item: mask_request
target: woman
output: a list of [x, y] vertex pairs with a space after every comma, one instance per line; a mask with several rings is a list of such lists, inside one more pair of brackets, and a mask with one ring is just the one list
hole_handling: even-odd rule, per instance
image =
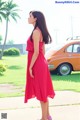
[[27, 46], [26, 50], [28, 51], [28, 60], [27, 71], [26, 80], [25, 97], [25, 101], [23, 102], [27, 103], [28, 99], [36, 97], [40, 102], [42, 111], [42, 116], [41, 120], [52, 120], [52, 119], [49, 112], [49, 106], [48, 97], [54, 98], [55, 95], [54, 90], [53, 88], [51, 79], [49, 70], [48, 69], [48, 65], [46, 60], [44, 56], [45, 52], [45, 44], [47, 44], [51, 42], [52, 40], [47, 28], [45, 19], [43, 13], [42, 13], [38, 11], [31, 11], [29, 14], [28, 23], [33, 25], [34, 27], [34, 28], [30, 36], [27, 41]]

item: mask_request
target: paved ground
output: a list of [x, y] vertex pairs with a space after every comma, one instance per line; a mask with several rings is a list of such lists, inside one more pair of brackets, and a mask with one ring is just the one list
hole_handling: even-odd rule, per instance
[[[3, 113], [7, 113], [7, 120], [36, 120], [41, 117], [41, 112], [40, 105], [38, 100], [36, 100], [36, 98], [29, 100], [27, 104], [24, 103], [24, 97], [16, 97], [12, 98], [0, 98], [0, 120], [2, 120], [1, 118], [1, 114]], [[53, 120], [80, 120], [80, 93], [67, 91], [56, 91], [56, 95], [54, 99], [49, 99], [50, 103], [50, 112], [53, 118]]]

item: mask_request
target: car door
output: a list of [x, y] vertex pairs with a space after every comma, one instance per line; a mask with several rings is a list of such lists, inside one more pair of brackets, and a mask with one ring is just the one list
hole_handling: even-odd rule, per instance
[[73, 47], [73, 58], [75, 62], [75, 66], [76, 64], [75, 69], [76, 70], [80, 70], [80, 44], [74, 44]]
[[73, 44], [67, 47], [66, 51], [68, 54], [69, 60], [73, 67], [73, 70], [77, 70], [75, 71], [80, 70], [80, 48], [79, 50], [80, 46], [80, 43], [76, 43], [74, 44]]

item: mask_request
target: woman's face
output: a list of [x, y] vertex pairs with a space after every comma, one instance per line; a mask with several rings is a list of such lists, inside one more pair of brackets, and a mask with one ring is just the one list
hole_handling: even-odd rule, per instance
[[32, 14], [32, 13], [29, 14], [28, 22], [29, 24], [33, 24], [33, 26], [36, 22], [36, 17], [35, 19], [33, 15]]

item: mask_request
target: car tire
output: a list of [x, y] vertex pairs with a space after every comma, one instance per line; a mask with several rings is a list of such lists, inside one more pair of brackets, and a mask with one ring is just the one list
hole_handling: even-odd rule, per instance
[[64, 63], [60, 65], [57, 70], [59, 75], [62, 75], [63, 76], [71, 74], [72, 69], [71, 65], [67, 63]]

